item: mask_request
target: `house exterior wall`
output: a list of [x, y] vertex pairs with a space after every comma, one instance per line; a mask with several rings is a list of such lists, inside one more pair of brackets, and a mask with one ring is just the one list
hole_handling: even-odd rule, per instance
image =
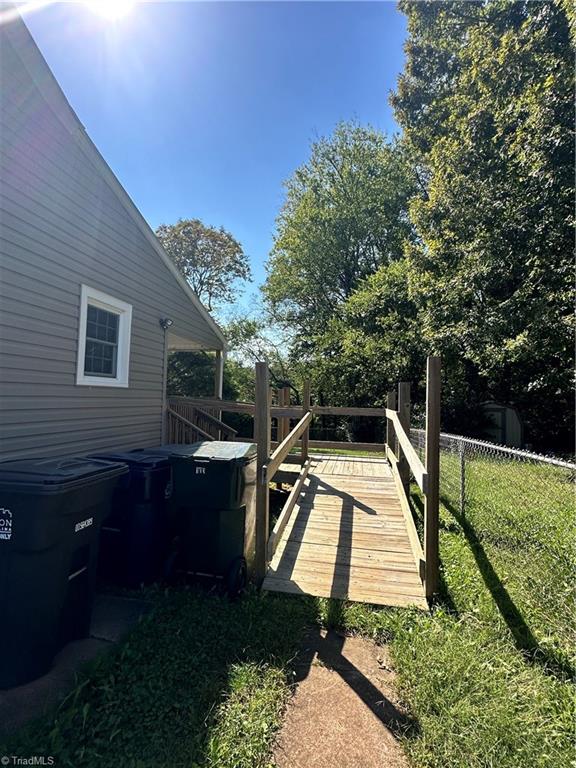
[[[95, 159], [96, 152], [87, 139], [21, 20], [0, 28], [0, 458], [78, 454], [101, 450], [153, 446], [161, 441], [165, 337], [158, 319], [170, 317], [179, 336], [197, 342], [199, 348], [220, 349], [223, 343], [161, 258]], [[133, 305], [128, 388], [80, 386], [76, 384], [80, 299], [82, 283]]]

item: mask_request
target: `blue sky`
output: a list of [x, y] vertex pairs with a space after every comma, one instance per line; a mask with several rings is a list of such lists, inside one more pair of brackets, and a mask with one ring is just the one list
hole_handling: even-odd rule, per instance
[[[105, 20], [81, 3], [58, 3], [26, 16], [26, 22], [65, 93], [88, 132], [152, 228], [181, 218], [196, 217], [211, 225], [223, 225], [239, 239], [251, 260], [256, 285], [265, 278], [264, 266], [272, 241], [275, 219], [283, 199], [282, 183], [308, 156], [311, 141], [330, 132], [340, 120], [356, 119], [390, 133], [397, 130], [387, 98], [402, 68], [405, 19], [392, 2], [206, 2], [141, 3], [120, 21]], [[249, 305], [253, 287], [241, 302]]]

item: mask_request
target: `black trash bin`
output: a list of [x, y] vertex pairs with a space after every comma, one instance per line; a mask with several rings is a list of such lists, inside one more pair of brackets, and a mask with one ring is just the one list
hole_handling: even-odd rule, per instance
[[99, 531], [102, 520], [108, 513], [113, 492], [121, 476], [128, 471], [126, 465], [84, 458], [61, 458], [5, 461], [0, 463], [0, 614], [3, 626], [0, 635], [0, 689], [22, 684], [43, 674], [48, 670], [57, 651], [67, 642], [86, 636], [89, 630], [94, 591]]
[[172, 547], [166, 567], [168, 574], [178, 573], [217, 576], [225, 579], [229, 593], [236, 594], [242, 589], [252, 569], [255, 555], [256, 444], [212, 441], [183, 445], [167, 445], [149, 451], [168, 455], [172, 468], [172, 495], [168, 505], [172, 537]]
[[110, 516], [102, 523], [98, 565], [99, 577], [106, 582], [134, 588], [157, 581], [162, 575], [169, 533], [167, 523], [166, 504], [171, 494], [171, 466], [167, 456], [133, 452], [99, 454], [93, 458], [125, 463], [130, 471], [118, 485], [114, 493]]

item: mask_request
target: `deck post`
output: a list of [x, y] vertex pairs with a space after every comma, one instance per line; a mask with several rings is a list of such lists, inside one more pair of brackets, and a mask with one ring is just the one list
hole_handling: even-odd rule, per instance
[[254, 573], [256, 582], [260, 584], [265, 577], [267, 566], [267, 545], [269, 533], [269, 494], [266, 469], [270, 454], [271, 441], [270, 428], [271, 424], [270, 408], [269, 371], [267, 362], [258, 362], [255, 367], [256, 381], [254, 420], [254, 439], [257, 444], [256, 512], [255, 549], [255, 564]]
[[[277, 419], [277, 443], [279, 444], [288, 436], [290, 429], [290, 422], [288, 418], [280, 415]], [[282, 407], [286, 407], [290, 405], [290, 387], [283, 387], [278, 389], [277, 390], [277, 397], [278, 405]], [[278, 490], [281, 490], [282, 486], [282, 482], [276, 482], [275, 485]]]
[[424, 544], [425, 566], [425, 594], [428, 599], [438, 592], [439, 580], [439, 484], [440, 462], [440, 424], [441, 358], [436, 356], [429, 356], [427, 360], [426, 421], [425, 446], [425, 464], [428, 476], [424, 505]]
[[219, 399], [222, 399], [223, 395], [223, 384], [224, 368], [225, 356], [223, 350], [215, 350], [215, 367], [214, 390], [214, 396]]
[[[282, 396], [281, 405], [285, 407], [290, 407], [290, 387], [286, 386], [281, 389]], [[282, 417], [281, 421], [282, 423], [282, 436], [280, 442], [286, 438], [290, 431], [290, 419], [287, 417]]]
[[[220, 400], [223, 398], [223, 385], [224, 371], [225, 355], [223, 350], [215, 350], [215, 367], [214, 390], [214, 397]], [[222, 411], [218, 410], [214, 414], [220, 421], [222, 418]], [[220, 430], [218, 430], [218, 439], [222, 440], [222, 434]]]
[[[386, 443], [390, 451], [397, 457], [396, 448], [396, 443], [394, 426], [388, 418], [386, 421]], [[390, 410], [396, 410], [396, 394], [393, 390], [387, 393], [387, 408]]]
[[[398, 418], [407, 436], [410, 437], [410, 382], [399, 382], [398, 387]], [[402, 451], [399, 451], [398, 460], [398, 469], [401, 480], [407, 495], [409, 494], [410, 472], [410, 467]]]
[[[271, 391], [272, 404], [274, 405], [274, 397], [276, 400], [276, 405], [280, 406], [282, 403], [282, 389], [273, 388], [269, 391]], [[276, 442], [281, 442], [281, 420], [279, 416], [270, 418], [274, 418], [276, 426], [275, 437]], [[271, 422], [271, 429], [273, 432], [273, 422]]]
[[[303, 415], [310, 411], [311, 402], [310, 391], [310, 379], [305, 379], [303, 386]], [[301, 439], [301, 457], [303, 465], [309, 456], [309, 425], [304, 432]]]

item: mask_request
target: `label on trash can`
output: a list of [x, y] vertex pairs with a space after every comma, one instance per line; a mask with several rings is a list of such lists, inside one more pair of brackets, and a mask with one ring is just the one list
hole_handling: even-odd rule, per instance
[[93, 523], [93, 516], [82, 521], [77, 523], [75, 526], [75, 533], [76, 533], [92, 525]]
[[10, 510], [5, 508], [0, 508], [0, 540], [10, 540], [12, 535], [12, 514]]

